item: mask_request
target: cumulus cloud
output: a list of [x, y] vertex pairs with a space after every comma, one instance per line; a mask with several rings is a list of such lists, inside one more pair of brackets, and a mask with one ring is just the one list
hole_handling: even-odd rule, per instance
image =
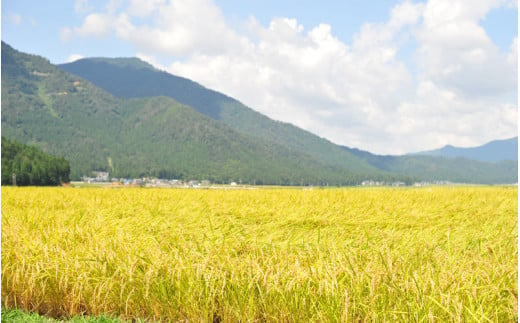
[[[510, 53], [502, 54], [479, 23], [489, 11], [504, 5], [510, 5], [510, 1], [430, 0], [425, 3], [403, 1], [393, 6], [388, 21], [380, 23], [364, 23], [349, 44], [337, 38], [331, 25], [324, 22], [315, 26], [304, 26], [296, 19], [288, 17], [274, 17], [266, 27], [252, 17], [244, 24], [248, 27], [241, 31], [230, 27], [219, 8], [211, 0], [175, 1], [158, 0], [144, 1], [121, 1], [102, 12], [88, 14], [80, 27], [66, 28], [61, 32], [64, 39], [76, 36], [102, 36], [110, 33], [133, 44], [140, 57], [160, 68], [191, 79], [232, 96], [272, 118], [289, 122], [341, 144], [357, 147], [379, 153], [402, 153], [439, 147], [446, 144], [475, 145], [489, 140], [513, 136], [517, 131], [516, 81], [517, 69], [517, 37], [512, 44]], [[407, 48], [412, 48], [411, 60], [405, 61], [400, 55]]]
[[507, 57], [503, 55], [489, 37], [486, 32], [478, 23], [492, 7], [498, 5], [500, 1], [479, 1], [477, 5], [474, 1], [461, 1], [452, 6], [447, 2], [439, 0], [430, 0], [427, 5], [424, 14], [424, 23], [417, 34], [420, 45], [418, 52], [421, 69], [424, 73], [423, 77], [434, 81], [440, 85], [455, 90], [459, 95], [471, 98], [485, 96], [491, 96], [512, 91], [516, 88], [516, 63], [508, 62]]
[[68, 27], [61, 29], [61, 38], [66, 41], [73, 37], [77, 35], [84, 37], [91, 36], [100, 37], [107, 36], [111, 31], [113, 27], [112, 17], [107, 14], [93, 13], [86, 16], [83, 23], [80, 27], [68, 28]]
[[149, 16], [154, 13], [160, 8], [164, 6], [166, 2], [165, 0], [149, 0], [145, 1], [139, 0], [131, 0], [128, 10], [129, 15], [140, 17], [145, 17]]
[[[227, 27], [222, 14], [216, 5], [209, 0], [173, 1], [169, 3], [158, 1], [132, 1], [127, 11], [121, 13], [116, 17], [114, 26], [115, 32], [119, 37], [132, 43], [140, 53], [144, 51], [160, 55], [179, 56], [190, 55], [194, 53], [217, 54], [228, 52], [228, 48], [232, 50], [234, 45], [240, 42], [238, 35]], [[134, 18], [151, 17], [149, 24], [134, 24]]]
[[66, 62], [68, 63], [76, 61], [80, 59], [84, 58], [84, 55], [78, 54], [72, 54], [67, 58]]

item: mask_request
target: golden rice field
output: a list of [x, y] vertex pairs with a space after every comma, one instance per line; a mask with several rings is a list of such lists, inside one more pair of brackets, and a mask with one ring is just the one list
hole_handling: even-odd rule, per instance
[[62, 318], [80, 314], [169, 322], [181, 321], [198, 322], [356, 322], [360, 321], [393, 322], [518, 322], [517, 298], [518, 250], [518, 187], [479, 187], [383, 189], [275, 189], [241, 190], [32, 188], [2, 187], [1, 250], [2, 305], [7, 309], [16, 308]]

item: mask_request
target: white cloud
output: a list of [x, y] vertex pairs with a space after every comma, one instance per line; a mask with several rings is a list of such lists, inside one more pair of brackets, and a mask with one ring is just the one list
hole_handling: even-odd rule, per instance
[[[517, 38], [513, 42], [510, 53], [502, 54], [479, 23], [489, 11], [502, 5], [510, 5], [510, 1], [430, 0], [426, 3], [400, 2], [391, 10], [388, 22], [364, 24], [349, 45], [335, 37], [333, 27], [325, 22], [316, 26], [303, 26], [294, 18], [276, 17], [265, 27], [253, 17], [248, 20], [246, 30], [235, 30], [228, 25], [220, 9], [211, 0], [175, 1], [158, 0], [124, 2], [113, 0], [114, 4], [103, 13], [92, 13], [86, 17], [82, 26], [63, 29], [61, 36], [65, 39], [76, 36], [101, 36], [110, 33], [133, 44], [140, 57], [160, 68], [191, 79], [232, 96], [272, 118], [293, 123], [337, 143], [357, 147], [379, 153], [401, 153], [438, 147], [446, 144], [475, 145], [489, 140], [513, 136], [517, 133]], [[411, 45], [413, 61], [401, 61], [399, 54], [403, 47]], [[158, 61], [171, 63], [160, 66]]]
[[[455, 92], [441, 88], [431, 81], [420, 81], [417, 87], [415, 99], [401, 103], [393, 121], [400, 126], [393, 129], [384, 129], [390, 136], [408, 141], [409, 149], [415, 151], [424, 150], [424, 142], [428, 142], [433, 147], [439, 147], [449, 143], [465, 146], [474, 146], [492, 139], [510, 137], [516, 134], [517, 118], [516, 104], [497, 102], [491, 99], [467, 100], [462, 100]], [[419, 134], [413, 136], [409, 134]]]
[[[106, 8], [107, 14], [113, 15], [124, 3], [125, 0], [109, 0], [107, 4], [106, 3]], [[144, 0], [143, 2], [145, 2]]]
[[86, 16], [83, 23], [80, 27], [68, 28], [68, 27], [61, 29], [61, 39], [65, 41], [69, 40], [76, 35], [84, 37], [92, 36], [97, 37], [101, 37], [106, 36], [110, 33], [113, 28], [113, 18], [107, 14], [93, 13]]
[[402, 26], [412, 25], [416, 23], [421, 19], [424, 8], [424, 4], [420, 3], [416, 4], [409, 1], [405, 1], [396, 5], [391, 11], [391, 17], [388, 23], [388, 27], [395, 30], [404, 27]]
[[507, 62], [509, 65], [514, 67], [514, 70], [517, 70], [518, 58], [518, 37], [515, 37], [512, 42], [511, 47], [511, 51], [507, 56]]
[[66, 62], [68, 63], [76, 61], [80, 59], [84, 58], [84, 56], [80, 54], [72, 54], [67, 58]]
[[479, 25], [479, 21], [492, 7], [497, 5], [498, 1], [484, 1], [480, 2], [468, 1], [453, 2], [448, 0], [429, 0], [424, 13], [424, 23], [417, 34], [420, 45], [418, 53], [421, 68], [424, 73], [424, 78], [433, 80], [440, 85], [457, 91], [457, 94], [471, 98], [475, 97], [499, 95], [504, 92], [512, 92], [516, 87], [516, 64], [511, 64], [489, 37], [484, 29]]
[[[169, 71], [193, 78], [240, 99], [261, 112], [276, 119], [288, 121], [340, 143], [351, 144], [354, 140], [362, 144], [359, 137], [383, 127], [386, 122], [384, 109], [395, 109], [399, 99], [395, 97], [395, 92], [407, 92], [406, 87], [410, 85], [411, 77], [402, 64], [395, 59], [395, 48], [379, 44], [372, 50], [353, 50], [332, 35], [331, 26], [324, 24], [318, 25], [307, 32], [292, 19], [275, 19], [265, 28], [257, 25], [259, 40], [249, 51], [243, 50], [241, 55], [231, 56], [222, 55], [218, 56], [198, 55], [191, 56], [189, 60], [172, 64]], [[363, 34], [358, 38], [362, 41], [369, 36]], [[367, 143], [363, 143], [362, 147], [367, 147]]]
[[165, 5], [166, 1], [164, 0], [149, 0], [145, 1], [139, 0], [131, 0], [128, 12], [130, 15], [140, 17], [145, 17], [150, 15], [155, 12], [160, 8]]
[[[164, 1], [152, 1], [148, 2], [132, 1], [128, 11], [120, 14], [117, 18], [115, 26], [115, 32], [121, 38], [131, 42], [140, 53], [145, 51], [161, 55], [177, 56], [188, 55], [197, 52], [209, 54], [217, 54], [228, 51], [228, 47], [239, 41], [237, 34], [228, 28], [220, 11], [210, 0], [193, 0], [191, 1], [172, 1], [168, 4]], [[138, 25], [132, 22], [132, 17], [141, 17], [153, 15], [149, 24]]]
[[108, 34], [110, 30], [112, 21], [111, 23], [112, 18], [108, 15], [102, 14], [98, 14], [94, 13], [96, 14], [91, 14], [86, 17], [84, 22], [82, 26], [76, 29], [75, 32], [83, 36], [103, 36]]

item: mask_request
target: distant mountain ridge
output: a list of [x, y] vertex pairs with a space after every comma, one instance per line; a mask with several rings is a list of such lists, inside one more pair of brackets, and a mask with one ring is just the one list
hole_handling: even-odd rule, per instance
[[453, 158], [447, 158], [438, 156], [418, 155], [404, 155], [400, 156], [386, 155], [377, 155], [354, 148], [344, 147], [343, 148], [361, 158], [371, 165], [379, 169], [389, 172], [403, 174], [429, 182], [446, 181], [458, 183], [502, 184], [512, 184], [517, 182], [518, 163], [515, 161], [503, 161], [491, 163], [478, 161], [461, 157]]
[[467, 148], [460, 147], [456, 147], [449, 145], [445, 146], [442, 148], [434, 150], [420, 152], [412, 155], [424, 155], [437, 156], [449, 158], [455, 158], [459, 157], [486, 162], [497, 162], [507, 160], [514, 161], [518, 161], [518, 137], [513, 137], [513, 138], [501, 140], [495, 140], [480, 146]]
[[85, 58], [69, 63], [57, 65], [61, 69], [69, 73], [77, 75], [89, 81], [115, 96], [121, 98], [137, 98], [161, 96], [168, 96], [174, 98], [181, 103], [192, 107], [201, 113], [218, 120], [220, 116], [220, 101], [233, 100], [220, 93], [205, 88], [193, 81], [158, 70], [151, 65], [137, 58], [97, 58]]

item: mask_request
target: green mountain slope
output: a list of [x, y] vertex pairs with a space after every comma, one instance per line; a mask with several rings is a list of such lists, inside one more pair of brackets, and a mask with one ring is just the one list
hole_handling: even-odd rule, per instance
[[18, 52], [2, 42], [2, 135], [35, 145], [50, 153], [65, 156], [70, 162], [72, 180], [96, 170], [106, 170], [116, 177], [155, 176], [186, 179], [207, 179], [218, 182], [237, 181], [271, 184], [354, 184], [367, 177], [390, 178], [361, 161], [361, 169], [367, 169], [366, 173], [332, 165], [301, 150], [246, 135], [236, 130], [168, 97], [129, 99], [117, 98], [81, 78], [62, 71], [43, 58]]
[[63, 70], [82, 77], [112, 94], [121, 98], [128, 98], [162, 96], [167, 96], [194, 108], [201, 113], [225, 124], [237, 131], [249, 136], [255, 137], [263, 141], [268, 141], [301, 151], [326, 164], [357, 173], [377, 173], [378, 170], [365, 163], [356, 156], [347, 152], [340, 147], [322, 138], [287, 123], [275, 121], [249, 108], [238, 101], [223, 94], [206, 88], [190, 80], [161, 71], [136, 58], [85, 58], [72, 63], [59, 65]]
[[23, 54], [2, 43], [2, 104], [1, 119], [3, 136], [36, 146], [51, 154], [65, 156], [71, 163], [71, 179], [78, 178], [87, 171], [105, 168], [109, 147], [117, 144], [113, 136], [104, 136], [112, 130], [111, 125], [117, 124], [119, 100], [79, 78], [63, 72], [52, 65], [46, 60], [38, 56]]
[[148, 164], [150, 173], [160, 177], [173, 178], [190, 178], [207, 179], [218, 182], [240, 181], [261, 184], [295, 184], [300, 182], [316, 184], [328, 180], [335, 184], [352, 182], [358, 180], [354, 174], [324, 165], [301, 153], [289, 150], [279, 145], [268, 145], [238, 133], [228, 127], [202, 115], [188, 107], [177, 103], [170, 98], [164, 97], [126, 100], [123, 104], [124, 116], [121, 130], [118, 135], [121, 141], [126, 140], [125, 150], [117, 153], [130, 157], [125, 164], [114, 163], [114, 171], [125, 173], [143, 163]]

